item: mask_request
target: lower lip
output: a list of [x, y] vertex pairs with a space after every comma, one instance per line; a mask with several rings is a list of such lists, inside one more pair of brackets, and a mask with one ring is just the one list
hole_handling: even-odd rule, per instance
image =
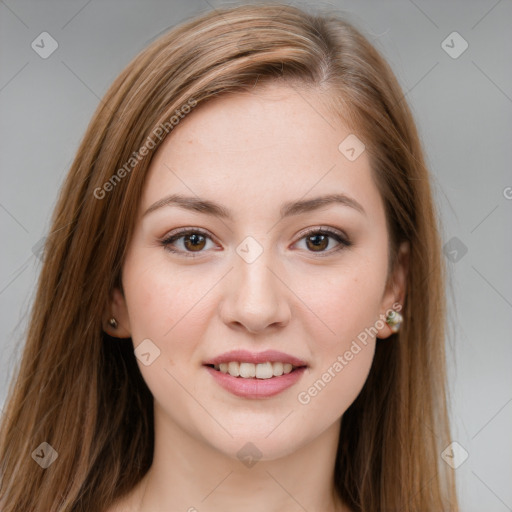
[[289, 388], [299, 380], [307, 367], [300, 367], [287, 374], [267, 379], [234, 377], [227, 373], [222, 372], [213, 368], [205, 366], [205, 367], [213, 377], [219, 385], [236, 396], [255, 399], [266, 398], [274, 396]]

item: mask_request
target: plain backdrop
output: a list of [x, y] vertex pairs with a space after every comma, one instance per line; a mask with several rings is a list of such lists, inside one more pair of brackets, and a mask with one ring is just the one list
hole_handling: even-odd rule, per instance
[[[450, 276], [449, 374], [453, 438], [469, 456], [455, 471], [463, 512], [504, 512], [512, 510], [512, 273], [512, 170], [512, 4], [510, 0], [451, 1], [402, 0], [390, 1], [340, 1], [326, 2], [292, 2], [301, 7], [315, 5], [326, 11], [334, 10], [356, 25], [387, 58], [400, 81], [417, 122], [434, 179]], [[0, 226], [2, 243], [0, 273], [0, 404], [4, 403], [10, 377], [21, 348], [40, 265], [38, 245], [49, 228], [49, 220], [60, 187], [95, 108], [111, 82], [138, 52], [170, 27], [191, 16], [228, 4], [211, 0], [68, 1], [0, 0]], [[53, 45], [59, 45], [52, 54], [43, 58]]]

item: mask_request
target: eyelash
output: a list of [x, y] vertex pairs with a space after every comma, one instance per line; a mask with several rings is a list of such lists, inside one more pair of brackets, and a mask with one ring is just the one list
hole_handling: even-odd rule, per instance
[[[339, 244], [338, 246], [327, 251], [321, 251], [317, 252], [313, 251], [307, 251], [322, 257], [332, 255], [332, 254], [352, 245], [352, 243], [336, 230], [328, 227], [321, 227], [312, 229], [303, 233], [299, 241], [305, 238], [315, 235], [327, 235], [336, 240]], [[195, 258], [205, 251], [201, 250], [196, 253], [189, 251], [184, 251], [173, 249], [171, 244], [188, 235], [194, 234], [198, 234], [213, 241], [210, 235], [201, 229], [197, 228], [192, 229], [186, 228], [161, 240], [161, 245], [167, 250], [172, 253], [186, 256], [187, 257]]]

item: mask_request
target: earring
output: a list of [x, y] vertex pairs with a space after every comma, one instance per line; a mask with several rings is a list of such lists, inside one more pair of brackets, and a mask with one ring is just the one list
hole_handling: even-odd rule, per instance
[[108, 322], [110, 326], [114, 329], [116, 329], [118, 327], [118, 323], [116, 319], [113, 317], [111, 317]]
[[401, 324], [403, 321], [403, 316], [398, 312], [392, 310], [388, 314], [386, 318], [386, 322], [389, 326], [391, 330], [393, 333], [397, 333], [399, 331]]

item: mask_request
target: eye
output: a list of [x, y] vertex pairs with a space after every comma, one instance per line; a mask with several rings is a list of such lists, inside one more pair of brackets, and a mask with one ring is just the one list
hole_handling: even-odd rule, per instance
[[[307, 231], [299, 241], [305, 240], [306, 247], [309, 252], [321, 253], [320, 255], [322, 256], [331, 254], [351, 245], [351, 242], [340, 232], [331, 228], [325, 227], [317, 228]], [[330, 243], [333, 239], [337, 244], [332, 248], [327, 251], [326, 249], [331, 245]]]
[[[208, 241], [213, 242], [210, 236], [204, 231], [197, 229], [185, 229], [169, 236], [162, 240], [161, 243], [166, 249], [173, 253], [177, 253], [182, 254], [187, 257], [195, 257], [197, 253], [201, 253], [206, 246]], [[177, 245], [181, 245], [183, 248], [179, 249], [175, 249]]]
[[[208, 233], [199, 229], [193, 229], [187, 228], [172, 234], [161, 241], [161, 243], [168, 251], [188, 257], [197, 257], [207, 248], [208, 242], [214, 243], [211, 237]], [[322, 256], [331, 254], [351, 245], [351, 242], [340, 232], [328, 227], [322, 227], [309, 230], [305, 233], [299, 241], [305, 240], [307, 251], [317, 253]], [[333, 240], [338, 244], [326, 251], [330, 246]]]

